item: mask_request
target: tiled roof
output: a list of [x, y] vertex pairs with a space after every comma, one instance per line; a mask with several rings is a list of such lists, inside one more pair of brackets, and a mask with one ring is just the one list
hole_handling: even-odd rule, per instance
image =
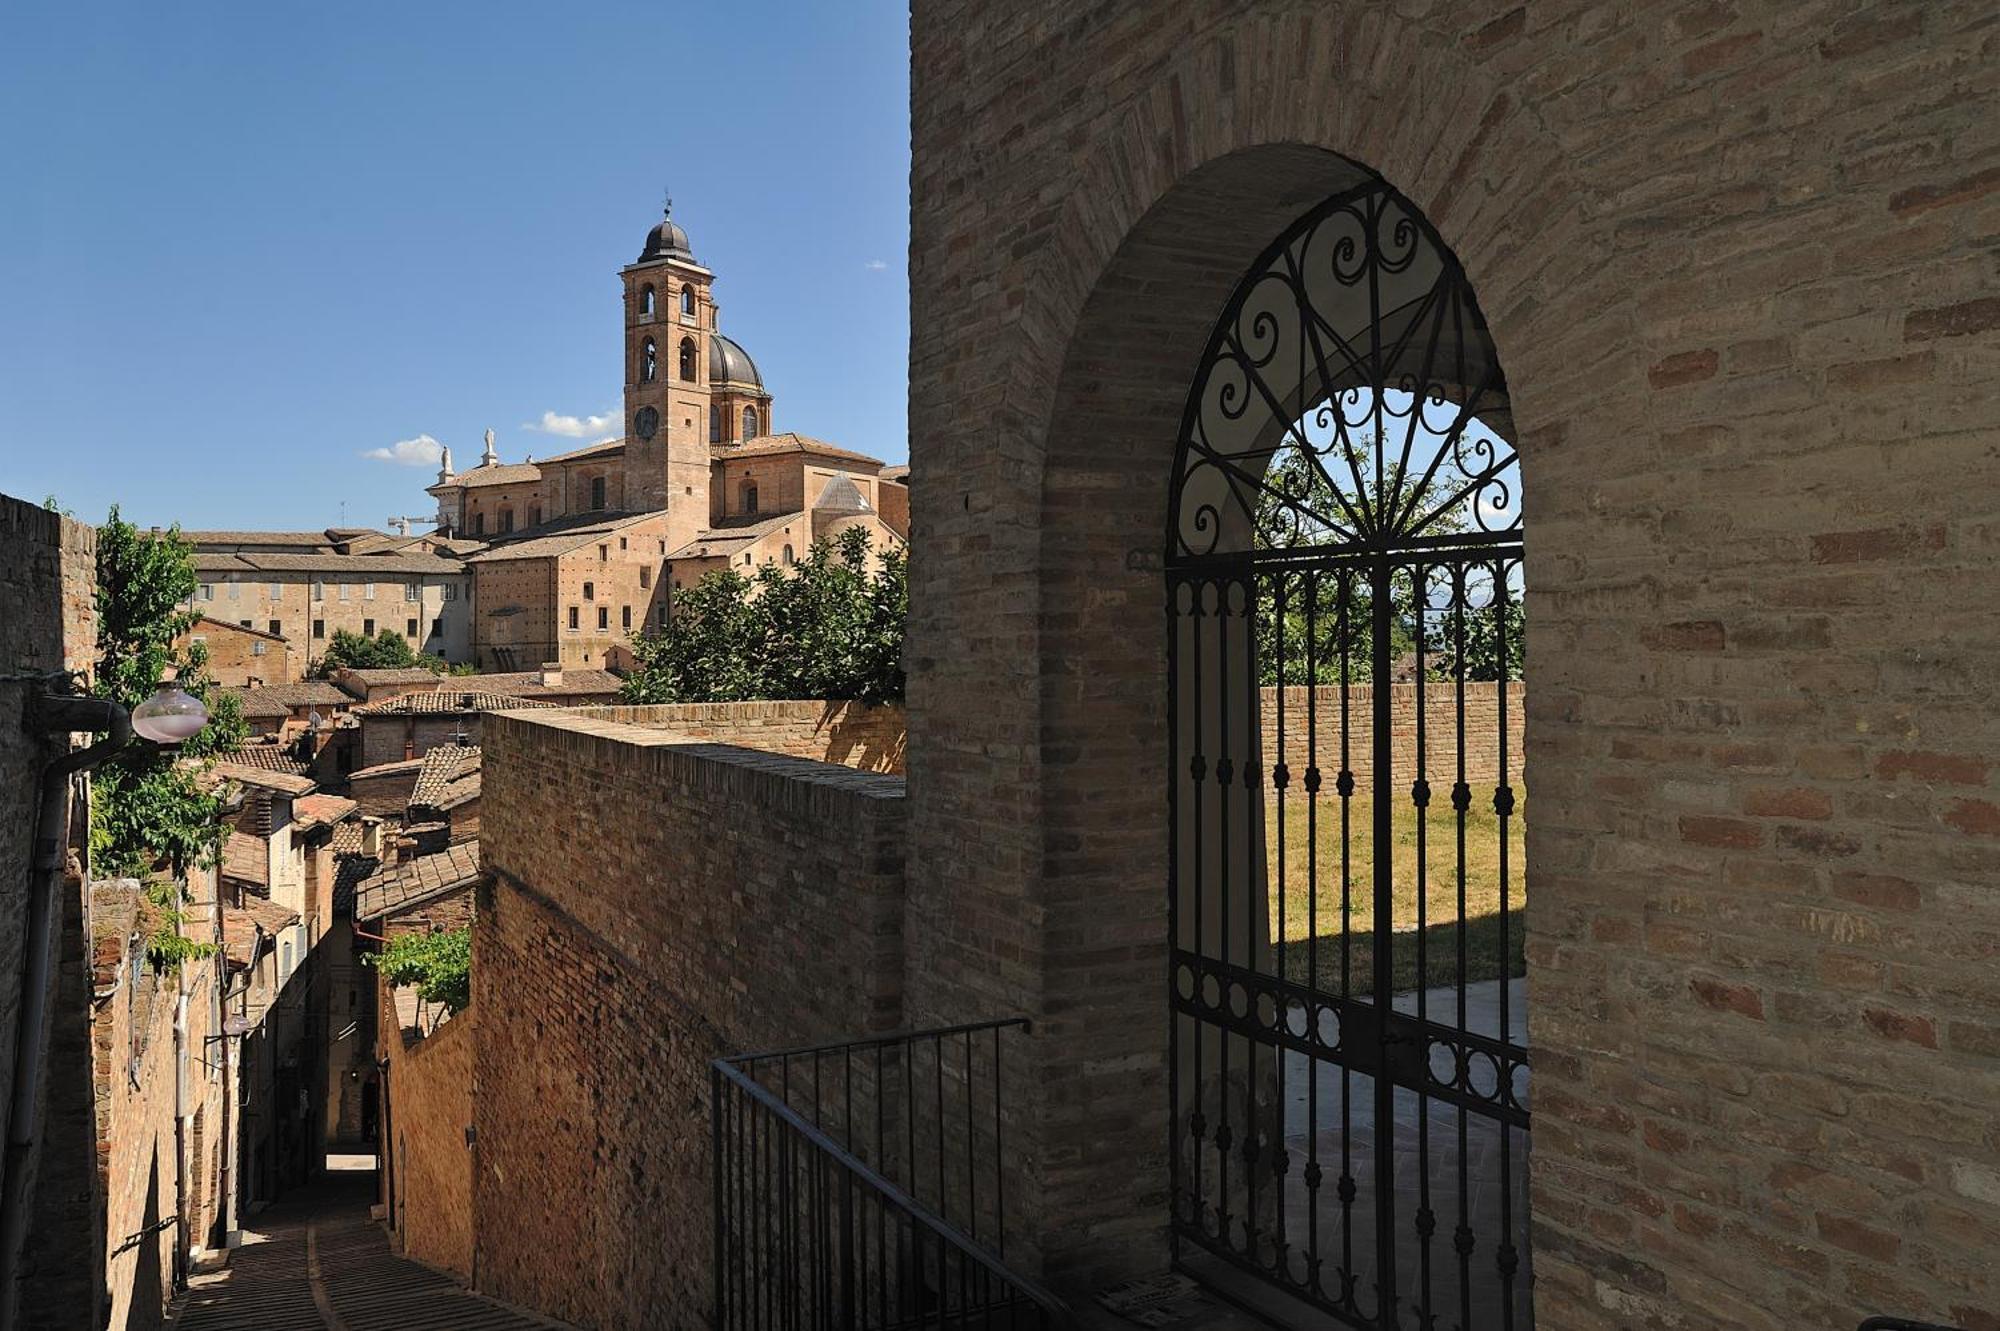
[[332, 544], [326, 531], [183, 530], [180, 535], [197, 547], [226, 545], [259, 547], [300, 545], [323, 547]]
[[904, 484], [908, 484], [911, 468], [906, 464], [887, 466], [878, 474], [879, 478], [886, 481], [892, 481]]
[[356, 921], [372, 920], [408, 909], [472, 884], [481, 876], [478, 842], [472, 841], [452, 845], [441, 851], [402, 862], [384, 865], [377, 873], [357, 885], [354, 912]]
[[669, 559], [729, 557], [738, 554], [757, 541], [788, 524], [802, 522], [806, 516], [802, 510], [767, 516], [745, 517], [729, 520], [713, 528], [702, 531], [686, 544], [668, 555]]
[[769, 456], [795, 452], [840, 460], [869, 464], [879, 469], [883, 465], [881, 460], [794, 432], [755, 437], [742, 443], [712, 445], [711, 453], [718, 460], [727, 461], [735, 458]]
[[349, 773], [348, 779], [350, 783], [360, 781], [403, 774], [420, 770], [423, 761], [420, 757], [383, 763]]
[[268, 843], [263, 839], [232, 828], [225, 842], [221, 870], [225, 878], [261, 885], [268, 883]]
[[453, 788], [469, 776], [476, 781], [481, 766], [481, 751], [477, 746], [446, 744], [431, 749], [422, 760], [422, 767], [410, 797], [409, 804], [436, 807], [457, 793]]
[[352, 709], [354, 715], [362, 717], [418, 714], [427, 715], [457, 712], [484, 712], [546, 707], [550, 704], [508, 695], [468, 689], [440, 689], [408, 693], [358, 706]]
[[220, 756], [222, 760], [235, 765], [251, 767], [289, 775], [302, 776], [309, 770], [308, 765], [291, 756], [289, 744], [248, 742]]
[[313, 794], [297, 799], [294, 803], [294, 819], [303, 830], [317, 826], [332, 826], [347, 818], [359, 808], [354, 800], [327, 794]]
[[271, 633], [246, 625], [226, 620], [204, 613], [198, 623], [191, 631], [196, 633], [205, 632], [211, 627], [244, 634], [282, 644], [287, 640], [282, 635]]
[[215, 776], [264, 789], [272, 790], [294, 796], [310, 794], [317, 789], [316, 783], [309, 777], [225, 761], [217, 761], [210, 770]]
[[259, 931], [268, 936], [298, 923], [299, 917], [296, 913], [255, 896], [245, 896], [242, 907], [221, 907], [224, 950], [229, 962], [238, 968], [246, 968], [255, 962], [257, 949], [256, 942]]
[[361, 576], [399, 574], [451, 574], [463, 571], [459, 560], [430, 554], [411, 554], [257, 553], [226, 554], [197, 552], [193, 557], [197, 571], [203, 573], [316, 572], [343, 573]]
[[570, 463], [622, 455], [626, 447], [626, 439], [619, 438], [603, 441], [563, 453], [552, 455], [543, 459], [535, 465], [539, 466], [560, 463]]
[[331, 847], [337, 857], [359, 854], [365, 841], [367, 819], [347, 819], [335, 826]]
[[456, 486], [471, 488], [538, 481], [541, 475], [538, 465], [529, 463], [484, 465], [455, 475], [450, 481], [430, 488], [435, 489]]
[[351, 677], [365, 686], [389, 685], [405, 683], [435, 684], [440, 677], [436, 672], [420, 667], [380, 668], [345, 669], [340, 672], [342, 678]]
[[540, 671], [506, 672], [464, 677], [468, 683], [475, 683], [483, 691], [527, 698], [562, 697], [598, 693], [609, 695], [619, 693], [625, 680], [611, 671], [595, 669], [563, 669], [560, 683], [543, 685]]
[[641, 513], [596, 513], [565, 516], [520, 532], [511, 540], [497, 540], [486, 549], [466, 559], [468, 564], [558, 556], [587, 545], [602, 537], [661, 516], [659, 512]]
[[[247, 711], [252, 705], [266, 709], [274, 707], [290, 710], [301, 707], [348, 707], [354, 703], [353, 697], [329, 681], [304, 681], [297, 683], [261, 686], [254, 688], [232, 688], [228, 690], [243, 701]], [[273, 714], [266, 710], [254, 714], [261, 715]]]

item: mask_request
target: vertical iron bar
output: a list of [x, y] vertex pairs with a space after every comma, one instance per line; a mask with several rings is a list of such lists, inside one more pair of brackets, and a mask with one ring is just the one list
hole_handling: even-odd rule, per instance
[[[1429, 568], [1418, 562], [1410, 568], [1413, 618], [1415, 729], [1412, 794], [1415, 837], [1416, 937], [1416, 1006], [1419, 1033], [1428, 1029], [1428, 916], [1427, 827], [1429, 797], [1426, 669]], [[1422, 1055], [1418, 1085], [1412, 1088], [1419, 1111], [1418, 1155], [1419, 1195], [1414, 1227], [1419, 1241], [1419, 1325], [1432, 1325], [1432, 1238], [1434, 1218], [1431, 1206], [1428, 1071], [1429, 1049], [1426, 1037], [1416, 1035]]]
[[[1459, 922], [1456, 938], [1457, 1026], [1462, 1037], [1468, 1029], [1468, 981], [1467, 822], [1471, 792], [1467, 777], [1466, 677], [1467, 628], [1464, 615], [1468, 590], [1468, 567], [1463, 564], [1454, 565], [1454, 606], [1456, 647], [1455, 684], [1456, 728], [1456, 781], [1453, 794], [1457, 847], [1457, 915]], [[1456, 1110], [1457, 1142], [1458, 1221], [1453, 1244], [1458, 1255], [1461, 1326], [1472, 1327], [1472, 1258], [1476, 1237], [1470, 1220], [1469, 1115], [1463, 1103]]]
[[[1394, 1081], [1388, 1073], [1390, 1017], [1393, 1007], [1393, 767], [1391, 691], [1392, 569], [1387, 556], [1379, 556], [1371, 562], [1371, 671], [1372, 777], [1371, 781], [1373, 910], [1372, 918], [1373, 952], [1372, 995], [1380, 1047], [1375, 1051], [1374, 1106], [1375, 1152], [1373, 1186], [1375, 1203], [1378, 1310], [1383, 1325], [1393, 1327], [1399, 1320], [1395, 1245], [1394, 1148], [1395, 1142]], [[1371, 266], [1371, 294], [1375, 283]]]
[[[1230, 851], [1230, 792], [1232, 769], [1230, 742], [1230, 604], [1233, 577], [1226, 577], [1218, 583], [1218, 685], [1217, 754], [1215, 765], [1218, 810], [1219, 942], [1220, 959], [1225, 968], [1233, 962], [1230, 946], [1230, 893], [1232, 874]], [[1234, 1249], [1230, 1238], [1229, 1145], [1234, 1141], [1230, 1126], [1230, 1057], [1232, 1040], [1226, 1034], [1219, 1036], [1219, 1121], [1216, 1138], [1218, 1235], [1226, 1248]], [[1224, 1013], [1229, 1007], [1228, 983], [1225, 977], [1218, 989]]]
[[[1306, 993], [1317, 996], [1324, 985], [1318, 967], [1318, 801], [1320, 785], [1317, 740], [1319, 681], [1319, 637], [1318, 610], [1321, 591], [1320, 574], [1315, 569], [1305, 574], [1306, 605], [1307, 759], [1305, 775], [1307, 831], [1307, 902], [1308, 920]], [[1319, 1224], [1321, 1168], [1318, 1160], [1319, 1054], [1310, 1052], [1306, 1064], [1308, 1095], [1307, 1147], [1308, 1163], [1304, 1177], [1307, 1196], [1308, 1258], [1307, 1284], [1314, 1293], [1323, 1293]], [[1318, 1005], [1314, 1004], [1308, 1009], [1309, 1050], [1325, 1040]]]
[[[1513, 803], [1508, 738], [1507, 691], [1507, 563], [1503, 557], [1494, 566], [1495, 643], [1498, 744], [1498, 785], [1494, 802], [1497, 816], [1500, 938], [1499, 1039], [1504, 1050], [1515, 1045], [1510, 1023], [1511, 947], [1509, 932], [1510, 898], [1508, 840]], [[1501, 1145], [1500, 1186], [1501, 1227], [1500, 1242], [1496, 1255], [1501, 1282], [1501, 1323], [1504, 1331], [1514, 1328], [1514, 1276], [1518, 1258], [1513, 1229], [1511, 1127], [1503, 1118], [1498, 1123]], [[1511, 1073], [1504, 1060], [1496, 1074], [1496, 1093], [1503, 1104]]]

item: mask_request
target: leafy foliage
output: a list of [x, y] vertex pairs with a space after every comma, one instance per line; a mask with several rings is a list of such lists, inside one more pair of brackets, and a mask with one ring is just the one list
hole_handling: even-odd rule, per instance
[[214, 955], [219, 949], [215, 943], [198, 941], [184, 935], [180, 928], [186, 919], [183, 894], [177, 880], [155, 879], [146, 886], [145, 894], [153, 927], [147, 939], [146, 954], [148, 960], [158, 971], [174, 970], [186, 961], [202, 959]]
[[623, 688], [624, 700], [635, 703], [799, 699], [852, 699], [873, 703], [900, 701], [904, 690], [901, 651], [908, 600], [906, 553], [896, 548], [874, 553], [868, 531], [853, 526], [832, 542], [818, 541], [792, 570], [768, 563], [747, 578], [730, 568], [716, 570], [677, 596], [668, 627], [634, 642], [635, 669]]
[[136, 743], [100, 768], [93, 784], [92, 855], [101, 872], [141, 878], [160, 865], [178, 875], [191, 865], [212, 865], [219, 850], [219, 800], [201, 790], [195, 780], [198, 762], [241, 742], [247, 731], [237, 698], [215, 687], [206, 675], [206, 651], [200, 644], [176, 645], [201, 617], [190, 608], [198, 584], [190, 545], [177, 532], [146, 533], [123, 521], [115, 507], [98, 533], [96, 604], [100, 653], [93, 684], [95, 693], [132, 709], [149, 697], [169, 674], [210, 709], [209, 726], [174, 751]]
[[443, 673], [448, 667], [438, 658], [417, 652], [403, 635], [385, 628], [372, 638], [344, 629], [336, 630], [324, 653], [313, 663], [308, 673], [312, 678], [325, 679], [338, 668], [375, 669], [420, 667]]
[[398, 935], [379, 952], [365, 959], [383, 973], [393, 986], [415, 986], [424, 1002], [442, 1004], [453, 1016], [470, 1006], [471, 930], [467, 928], [452, 931]]
[[148, 956], [163, 967], [205, 953], [208, 946], [180, 937], [181, 878], [190, 866], [212, 866], [220, 856], [221, 800], [202, 790], [195, 777], [203, 761], [240, 743], [247, 731], [238, 699], [214, 686], [205, 673], [206, 651], [200, 644], [176, 645], [201, 617], [191, 607], [198, 583], [190, 544], [174, 529], [165, 533], [142, 532], [122, 519], [116, 506], [98, 532], [96, 605], [100, 654], [93, 683], [95, 693], [131, 709], [149, 697], [168, 674], [209, 708], [210, 724], [175, 751], [135, 742], [99, 769], [92, 783], [91, 845], [93, 865], [100, 874], [146, 878], [163, 868], [173, 880], [150, 887], [159, 924], [148, 943]]

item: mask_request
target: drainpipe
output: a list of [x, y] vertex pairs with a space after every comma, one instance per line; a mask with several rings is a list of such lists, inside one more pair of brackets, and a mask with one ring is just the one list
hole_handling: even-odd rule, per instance
[[46, 693], [29, 698], [25, 718], [32, 731], [54, 737], [80, 732], [106, 732], [101, 741], [51, 761], [44, 769], [28, 897], [13, 1083], [7, 1097], [3, 1175], [0, 1179], [0, 1329], [17, 1326], [17, 1301], [32, 1188], [38, 1160], [44, 1074], [52, 1023], [52, 992], [57, 981], [56, 944], [72, 777], [95, 767], [130, 742], [133, 734], [127, 709], [107, 700]]

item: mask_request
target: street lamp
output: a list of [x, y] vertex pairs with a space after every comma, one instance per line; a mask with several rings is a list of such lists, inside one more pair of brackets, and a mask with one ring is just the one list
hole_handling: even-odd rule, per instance
[[143, 738], [154, 743], [168, 746], [180, 744], [200, 732], [209, 719], [206, 707], [199, 699], [188, 693], [174, 680], [162, 680], [154, 695], [134, 708], [131, 714], [131, 724], [134, 731]]

